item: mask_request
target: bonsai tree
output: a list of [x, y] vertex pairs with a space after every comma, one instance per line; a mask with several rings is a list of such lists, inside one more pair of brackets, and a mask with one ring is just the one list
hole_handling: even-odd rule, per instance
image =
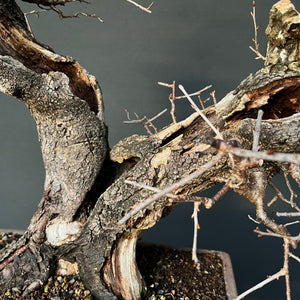
[[[131, 136], [121, 141], [110, 150], [107, 141], [107, 128], [104, 121], [103, 101], [100, 88], [95, 77], [91, 75], [74, 59], [56, 53], [49, 47], [37, 41], [28, 26], [23, 13], [14, 0], [8, 1], [0, 0], [0, 91], [25, 103], [36, 122], [46, 174], [42, 199], [24, 235], [15, 243], [0, 251], [0, 293], [15, 286], [21, 289], [25, 295], [43, 285], [51, 274], [56, 271], [59, 261], [68, 261], [78, 266], [80, 277], [95, 299], [140, 299], [143, 291], [143, 281], [135, 261], [136, 242], [143, 231], [152, 226], [171, 210], [177, 201], [195, 200], [195, 212], [201, 203], [210, 208], [229, 188], [250, 200], [256, 207], [257, 221], [265, 225], [269, 231], [259, 233], [280, 236], [284, 241], [284, 267], [270, 278], [286, 277], [287, 299], [290, 298], [288, 260], [290, 246], [296, 247], [300, 239], [298, 235], [292, 236], [284, 225], [278, 224], [269, 217], [264, 209], [265, 191], [270, 179], [282, 170], [289, 174], [300, 184], [299, 128], [300, 74], [299, 40], [300, 36], [300, 15], [289, 0], [281, 0], [271, 8], [269, 25], [266, 32], [269, 41], [264, 68], [246, 78], [236, 89], [228, 94], [217, 104], [201, 111], [194, 104], [183, 86], [179, 87], [197, 111], [182, 122], [175, 122], [157, 133], [149, 136]], [[75, 0], [25, 0], [54, 10], [63, 17], [59, 6]], [[212, 199], [192, 196], [197, 192], [205, 191], [219, 181], [225, 182], [223, 188]]]

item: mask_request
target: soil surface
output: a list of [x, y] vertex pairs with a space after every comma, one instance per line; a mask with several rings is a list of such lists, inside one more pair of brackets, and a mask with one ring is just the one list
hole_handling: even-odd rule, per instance
[[[205, 253], [199, 254], [200, 265], [200, 269], [196, 268], [191, 258], [191, 253], [170, 248], [151, 245], [138, 245], [137, 250], [137, 263], [146, 284], [145, 291], [144, 300], [216, 300], [227, 299], [226, 295], [222, 263], [221, 259], [215, 254]], [[11, 289], [0, 295], [0, 299], [9, 299], [42, 300], [77, 300], [82, 299], [91, 300], [93, 299], [89, 291], [85, 288], [78, 275], [70, 276], [53, 276], [49, 278], [47, 285], [25, 297], [21, 298], [19, 289]], [[0, 250], [8, 243], [14, 242], [20, 235], [9, 233], [0, 233]]]

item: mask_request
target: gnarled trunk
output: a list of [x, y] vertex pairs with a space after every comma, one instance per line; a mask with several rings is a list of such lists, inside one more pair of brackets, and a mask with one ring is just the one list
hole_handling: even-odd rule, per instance
[[[135, 262], [136, 241], [143, 231], [153, 225], [172, 209], [173, 203], [164, 198], [141, 210], [124, 225], [118, 222], [131, 207], [149, 197], [153, 192], [126, 184], [124, 179], [129, 179], [162, 189], [188, 175], [211, 160], [219, 151], [208, 143], [215, 134], [196, 112], [181, 123], [172, 124], [154, 136], [132, 136], [120, 142], [108, 153], [106, 128], [103, 117], [103, 108], [100, 89], [94, 77], [90, 75], [73, 59], [56, 54], [48, 47], [37, 42], [28, 30], [22, 13], [14, 1], [1, 1], [0, 2], [0, 91], [24, 101], [36, 121], [46, 172], [45, 191], [39, 206], [25, 234], [19, 241], [0, 252], [0, 292], [16, 286], [27, 292], [42, 285], [56, 268], [59, 258], [78, 263], [81, 278], [96, 299], [140, 299], [143, 288], [143, 282]], [[228, 94], [217, 106], [206, 109], [204, 113], [219, 130], [226, 140], [236, 139], [244, 149], [251, 149], [258, 108], [264, 111], [260, 142], [263, 149], [281, 152], [299, 152], [300, 133], [300, 53], [299, 45], [300, 29], [300, 15], [289, 1], [280, 1], [271, 9], [270, 22], [267, 32], [269, 43], [265, 68], [250, 76], [235, 90]], [[230, 159], [225, 154], [222, 159], [200, 177], [176, 189], [175, 194], [190, 195], [208, 188], [215, 184], [213, 177], [220, 178], [238, 193], [243, 195], [253, 202], [263, 195], [268, 180], [287, 165], [279, 163], [267, 163], [244, 169], [239, 158]], [[293, 166], [292, 174], [299, 183], [299, 166]], [[269, 225], [274, 231], [279, 229], [270, 222]], [[13, 260], [17, 254], [19, 259]]]

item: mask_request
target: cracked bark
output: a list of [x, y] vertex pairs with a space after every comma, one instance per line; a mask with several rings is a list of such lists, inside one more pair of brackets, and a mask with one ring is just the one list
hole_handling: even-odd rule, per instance
[[[108, 153], [101, 92], [96, 80], [71, 58], [56, 54], [48, 47], [37, 42], [26, 27], [22, 13], [13, 0], [9, 2], [1, 0], [0, 5], [0, 91], [24, 101], [36, 121], [46, 172], [45, 191], [38, 208], [24, 236], [15, 244], [9, 246], [0, 252], [0, 292], [16, 286], [27, 292], [43, 284], [56, 268], [58, 258], [77, 262], [81, 277], [96, 299], [140, 299], [143, 289], [143, 282], [135, 262], [135, 251], [136, 241], [143, 231], [152, 226], [171, 210], [174, 205], [164, 198], [139, 212], [124, 226], [117, 223], [131, 207], [149, 196], [152, 192], [124, 184], [124, 179], [130, 179], [160, 188], [164, 188], [192, 172], [216, 155], [217, 150], [209, 146], [208, 142], [214, 135], [208, 125], [195, 113], [182, 122], [171, 125], [152, 137], [135, 135], [121, 141]], [[266, 66], [243, 81], [238, 88], [227, 95], [217, 106], [208, 108], [204, 112], [214, 125], [219, 127], [225, 139], [238, 139], [245, 150], [251, 148], [256, 115], [259, 108], [264, 109], [264, 118], [260, 140], [263, 148], [280, 152], [299, 152], [300, 136], [300, 116], [299, 112], [300, 90], [300, 16], [291, 3], [283, 0], [274, 5], [270, 14], [270, 22], [267, 32], [269, 41]], [[218, 164], [190, 183], [177, 189], [175, 193], [190, 194], [205, 190], [215, 184], [211, 177], [223, 178], [224, 182], [242, 172], [244, 182], [234, 187], [235, 191], [253, 202], [262, 197], [267, 181], [287, 165], [276, 163], [264, 163], [261, 167], [243, 171], [233, 167], [229, 159], [225, 156]], [[299, 166], [294, 166], [290, 174], [299, 182]]]

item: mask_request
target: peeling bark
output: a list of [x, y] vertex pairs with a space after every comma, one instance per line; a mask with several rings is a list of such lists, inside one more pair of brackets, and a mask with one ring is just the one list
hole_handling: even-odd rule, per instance
[[[103, 117], [103, 107], [100, 89], [94, 77], [90, 75], [73, 59], [56, 54], [49, 48], [37, 42], [26, 27], [23, 16], [14, 1], [0, 1], [0, 88], [2, 92], [17, 98], [26, 104], [36, 121], [46, 172], [45, 191], [40, 204], [24, 236], [15, 244], [9, 246], [0, 252], [0, 292], [16, 286], [27, 292], [43, 284], [51, 273], [56, 271], [58, 258], [77, 263], [81, 277], [96, 299], [140, 299], [143, 292], [143, 281], [135, 262], [136, 241], [143, 231], [152, 226], [171, 210], [175, 204], [164, 198], [142, 210], [122, 226], [118, 222], [131, 207], [149, 197], [152, 193], [147, 190], [127, 185], [124, 180], [129, 179], [162, 189], [188, 175], [215, 156], [218, 150], [209, 145], [214, 133], [208, 125], [195, 113], [183, 121], [169, 126], [153, 136], [132, 136], [121, 141], [108, 153], [106, 128]], [[226, 140], [236, 139], [244, 149], [251, 149], [258, 108], [265, 110], [260, 142], [264, 150], [293, 153], [299, 152], [300, 138], [300, 58], [299, 53], [300, 15], [289, 1], [281, 1], [272, 7], [267, 33], [269, 40], [266, 67], [246, 79], [216, 106], [204, 110], [205, 114], [220, 131]], [[287, 165], [278, 163], [265, 163], [254, 168], [243, 168], [241, 159], [234, 157], [234, 163], [225, 155], [221, 161], [198, 178], [176, 190], [177, 194], [190, 195], [208, 188], [215, 184], [212, 178], [217, 177], [230, 184], [231, 188], [254, 203], [262, 199], [267, 181]], [[299, 167], [294, 165], [291, 174], [299, 181]], [[277, 230], [273, 223], [269, 223], [270, 228]]]

